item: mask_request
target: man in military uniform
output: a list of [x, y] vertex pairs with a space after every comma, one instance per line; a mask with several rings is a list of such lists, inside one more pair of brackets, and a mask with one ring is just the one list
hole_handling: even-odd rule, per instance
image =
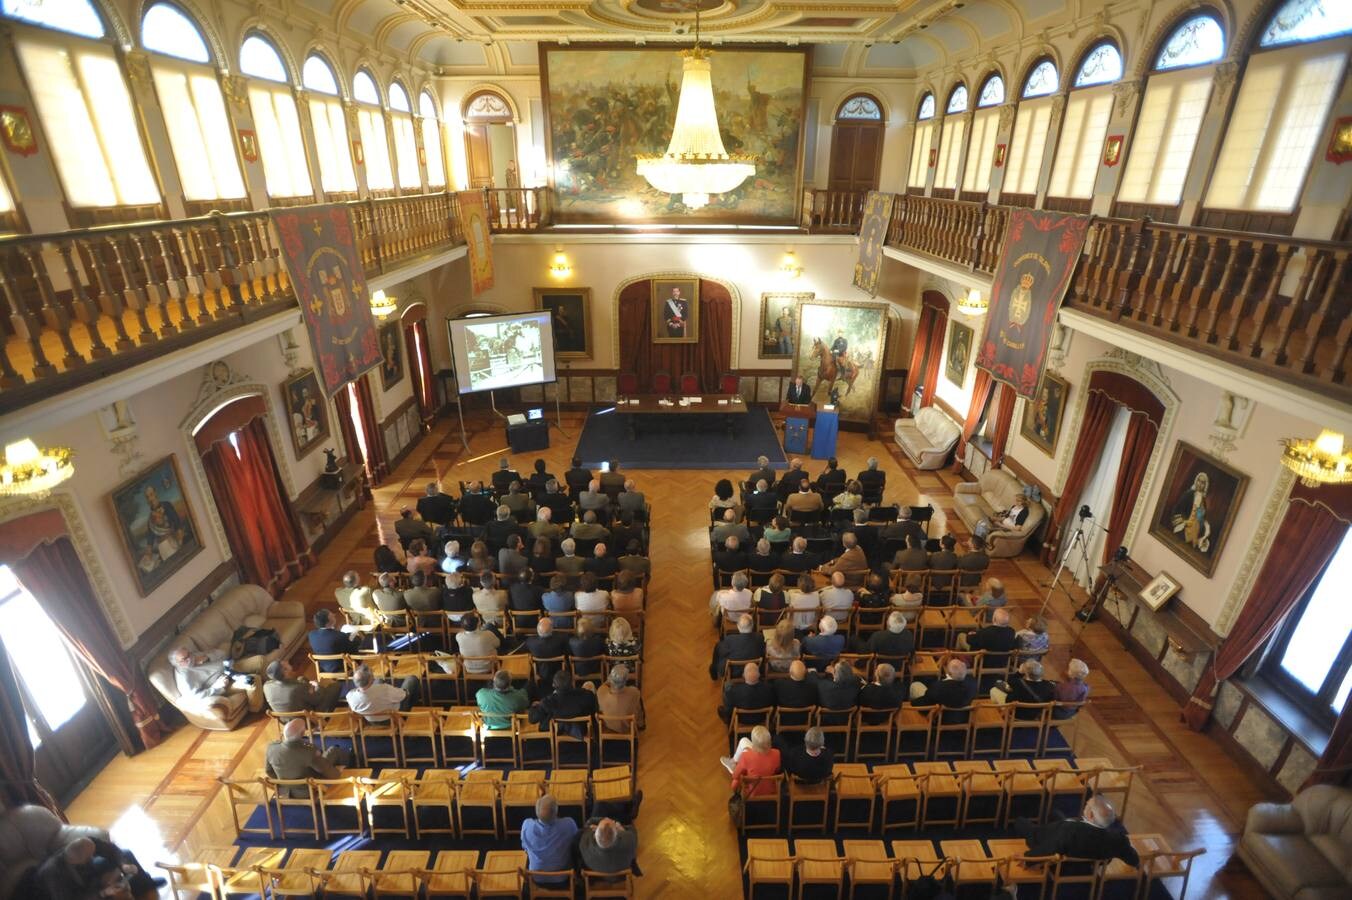
[[794, 351], [792, 342], [793, 326], [792, 308], [785, 306], [776, 320], [775, 325], [777, 340], [778, 352], [787, 356], [792, 357]]
[[[265, 769], [268, 777], [281, 780], [296, 780], [314, 777], [325, 779], [341, 778], [340, 769], [348, 763], [348, 751], [344, 748], [334, 746], [321, 753], [305, 740], [306, 725], [303, 719], [291, 719], [283, 729], [282, 739], [269, 744], [265, 753]], [[308, 789], [303, 786], [288, 786], [281, 788], [291, 797], [305, 798]]]
[[300, 677], [287, 660], [274, 660], [266, 669], [268, 679], [263, 686], [264, 695], [270, 709], [277, 713], [300, 713], [312, 710], [331, 713], [337, 704], [341, 689], [341, 683], [332, 679], [321, 687], [316, 683]]

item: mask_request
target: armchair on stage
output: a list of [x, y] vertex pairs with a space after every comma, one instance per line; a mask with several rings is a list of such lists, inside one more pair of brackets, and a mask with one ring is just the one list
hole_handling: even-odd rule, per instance
[[303, 603], [290, 600], [276, 600], [262, 587], [250, 584], [237, 586], [225, 592], [181, 631], [149, 667], [147, 674], [150, 681], [191, 723], [208, 730], [231, 730], [249, 711], [243, 691], [212, 698], [208, 704], [179, 694], [174, 669], [168, 659], [170, 649], [183, 646], [195, 652], [228, 650], [237, 627], [244, 626], [274, 629], [282, 644], [271, 653], [233, 660], [235, 672], [260, 675], [272, 661], [291, 657], [305, 638], [306, 630]]
[[[998, 512], [1008, 509], [1015, 498], [1022, 494], [1024, 487], [1014, 476], [1002, 469], [992, 469], [981, 476], [978, 481], [961, 483], [954, 488], [955, 509], [966, 527], [973, 531], [982, 519], [995, 520]], [[1042, 524], [1046, 516], [1046, 509], [1041, 502], [1031, 502], [1028, 508], [1028, 515], [1023, 525], [1011, 530], [992, 531], [986, 538], [988, 555], [994, 558], [1014, 557], [1021, 553], [1028, 539]]]
[[897, 418], [894, 429], [896, 443], [920, 470], [935, 470], [943, 467], [961, 435], [961, 427], [938, 408], [931, 406], [920, 409], [913, 419]]

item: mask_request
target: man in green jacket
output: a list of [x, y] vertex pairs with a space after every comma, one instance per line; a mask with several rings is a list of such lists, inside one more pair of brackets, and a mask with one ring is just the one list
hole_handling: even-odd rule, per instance
[[492, 686], [479, 689], [476, 694], [476, 701], [479, 708], [484, 714], [485, 727], [490, 730], [502, 730], [510, 728], [512, 714], [526, 711], [529, 705], [529, 699], [524, 689], [512, 687], [511, 674], [505, 670], [499, 670], [494, 676]]

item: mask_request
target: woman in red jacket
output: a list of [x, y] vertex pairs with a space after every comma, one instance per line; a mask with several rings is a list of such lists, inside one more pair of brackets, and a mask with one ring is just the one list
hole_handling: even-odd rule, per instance
[[[779, 750], [772, 747], [772, 739], [769, 730], [763, 726], [757, 726], [752, 730], [750, 741], [742, 739], [733, 758], [731, 787], [734, 792], [740, 790], [743, 778], [758, 778], [778, 774], [781, 769], [781, 755]], [[762, 781], [755, 784], [748, 796], [764, 796], [772, 793], [779, 788], [775, 782]]]

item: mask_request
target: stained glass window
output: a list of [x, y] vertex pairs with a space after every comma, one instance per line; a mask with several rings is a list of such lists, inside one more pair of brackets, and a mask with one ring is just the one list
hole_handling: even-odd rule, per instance
[[960, 84], [955, 87], [950, 95], [946, 110], [949, 114], [965, 112], [968, 107], [968, 93], [967, 89], [964, 85]]
[[289, 79], [280, 54], [272, 43], [259, 35], [254, 34], [246, 38], [240, 48], [240, 68], [242, 73], [249, 76], [277, 82], [286, 83]]
[[337, 82], [332, 67], [321, 57], [312, 53], [306, 60], [302, 69], [302, 84], [306, 89], [337, 96], [339, 92]]
[[1029, 74], [1025, 84], [1022, 96], [1026, 98], [1045, 96], [1053, 93], [1059, 88], [1059, 76], [1055, 64], [1049, 59], [1045, 59], [1035, 65]]
[[932, 118], [935, 114], [935, 99], [933, 93], [926, 93], [922, 99], [917, 116], [918, 120], [923, 120]]
[[986, 80], [981, 89], [978, 100], [978, 107], [984, 107], [998, 105], [1005, 101], [1005, 92], [1003, 80], [999, 75], [993, 73]]
[[142, 45], [148, 50], [198, 63], [209, 63], [211, 57], [200, 30], [182, 11], [166, 3], [157, 3], [147, 10], [142, 23]]
[[1191, 17], [1183, 22], [1171, 33], [1157, 57], [1155, 67], [1160, 70], [1207, 64], [1220, 59], [1224, 53], [1224, 33], [1218, 21], [1212, 15], [1204, 14]]
[[837, 117], [839, 119], [867, 120], [878, 121], [882, 119], [882, 112], [878, 105], [872, 98], [865, 95], [856, 95], [847, 99], [842, 105]]
[[4, 14], [13, 18], [91, 38], [100, 38], [107, 34], [101, 18], [90, 0], [3, 0], [0, 7]]
[[364, 70], [359, 70], [356, 74], [353, 81], [353, 96], [357, 101], [377, 106], [380, 106], [380, 97], [374, 80], [370, 73]]
[[1344, 0], [1288, 0], [1272, 18], [1259, 41], [1260, 46], [1267, 47], [1321, 39], [1352, 32], [1352, 4]]
[[1115, 82], [1121, 77], [1123, 69], [1120, 51], [1111, 43], [1106, 42], [1097, 45], [1089, 51], [1075, 76], [1074, 87], [1085, 87]]

